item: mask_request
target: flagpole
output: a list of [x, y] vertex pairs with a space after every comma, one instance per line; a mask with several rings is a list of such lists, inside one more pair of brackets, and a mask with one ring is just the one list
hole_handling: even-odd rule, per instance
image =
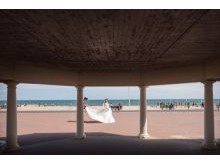
[[130, 88], [128, 86], [128, 99], [129, 111], [130, 109]]

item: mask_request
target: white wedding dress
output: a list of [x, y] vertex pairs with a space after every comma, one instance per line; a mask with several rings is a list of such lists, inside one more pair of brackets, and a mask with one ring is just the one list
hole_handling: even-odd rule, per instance
[[112, 114], [112, 111], [108, 103], [104, 103], [103, 106], [103, 108], [101, 109], [94, 109], [90, 108], [87, 106], [86, 105], [85, 109], [87, 112], [89, 117], [94, 120], [104, 123], [114, 123], [115, 121], [115, 120]]

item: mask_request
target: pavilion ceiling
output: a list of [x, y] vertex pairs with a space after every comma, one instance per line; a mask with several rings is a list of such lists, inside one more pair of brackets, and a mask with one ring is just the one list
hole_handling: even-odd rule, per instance
[[2, 61], [6, 61], [17, 64], [28, 64], [43, 67], [51, 67], [60, 69], [77, 70], [138, 70], [159, 69], [200, 63], [220, 56], [220, 10], [0, 10], [0, 56]]

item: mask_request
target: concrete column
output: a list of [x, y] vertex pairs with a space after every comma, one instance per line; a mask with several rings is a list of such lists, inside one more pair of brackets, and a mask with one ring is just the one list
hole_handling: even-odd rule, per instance
[[213, 99], [213, 85], [214, 81], [208, 80], [203, 82], [204, 84], [204, 102], [205, 100], [204, 107], [204, 137], [203, 148], [208, 149], [215, 149], [216, 147], [215, 137], [214, 126], [214, 116]]
[[15, 150], [19, 148], [19, 146], [17, 140], [17, 113], [16, 96], [16, 87], [17, 83], [13, 81], [10, 81], [6, 82], [8, 90], [7, 91], [7, 128], [6, 146], [7, 144], [6, 149], [9, 150]]
[[140, 129], [139, 138], [141, 139], [145, 139], [149, 137], [148, 131], [147, 128], [147, 123], [146, 108], [146, 86], [140, 86]]
[[86, 136], [84, 132], [84, 120], [83, 105], [83, 86], [77, 86], [77, 126], [76, 135], [76, 139], [84, 139]]

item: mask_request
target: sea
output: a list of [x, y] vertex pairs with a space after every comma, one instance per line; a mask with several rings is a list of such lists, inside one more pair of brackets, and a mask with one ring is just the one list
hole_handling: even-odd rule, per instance
[[[77, 101], [75, 100], [17, 100], [17, 105], [29, 105], [48, 106], [76, 106]], [[147, 101], [147, 105], [152, 106], [156, 106], [160, 104], [161, 103], [169, 104], [172, 103], [178, 105], [184, 105], [188, 103], [189, 103], [192, 105], [196, 105], [200, 106], [204, 101], [203, 99], [148, 99]], [[117, 105], [119, 104], [123, 106], [138, 106], [140, 105], [140, 101], [137, 99], [132, 99], [130, 100], [126, 99], [118, 100], [110, 99], [109, 102], [113, 105]], [[103, 100], [88, 100], [88, 104], [91, 106], [101, 106], [103, 102]], [[220, 99], [214, 99], [214, 104], [216, 105], [220, 105]], [[0, 106], [2, 106], [6, 105], [6, 100], [0, 100]]]

